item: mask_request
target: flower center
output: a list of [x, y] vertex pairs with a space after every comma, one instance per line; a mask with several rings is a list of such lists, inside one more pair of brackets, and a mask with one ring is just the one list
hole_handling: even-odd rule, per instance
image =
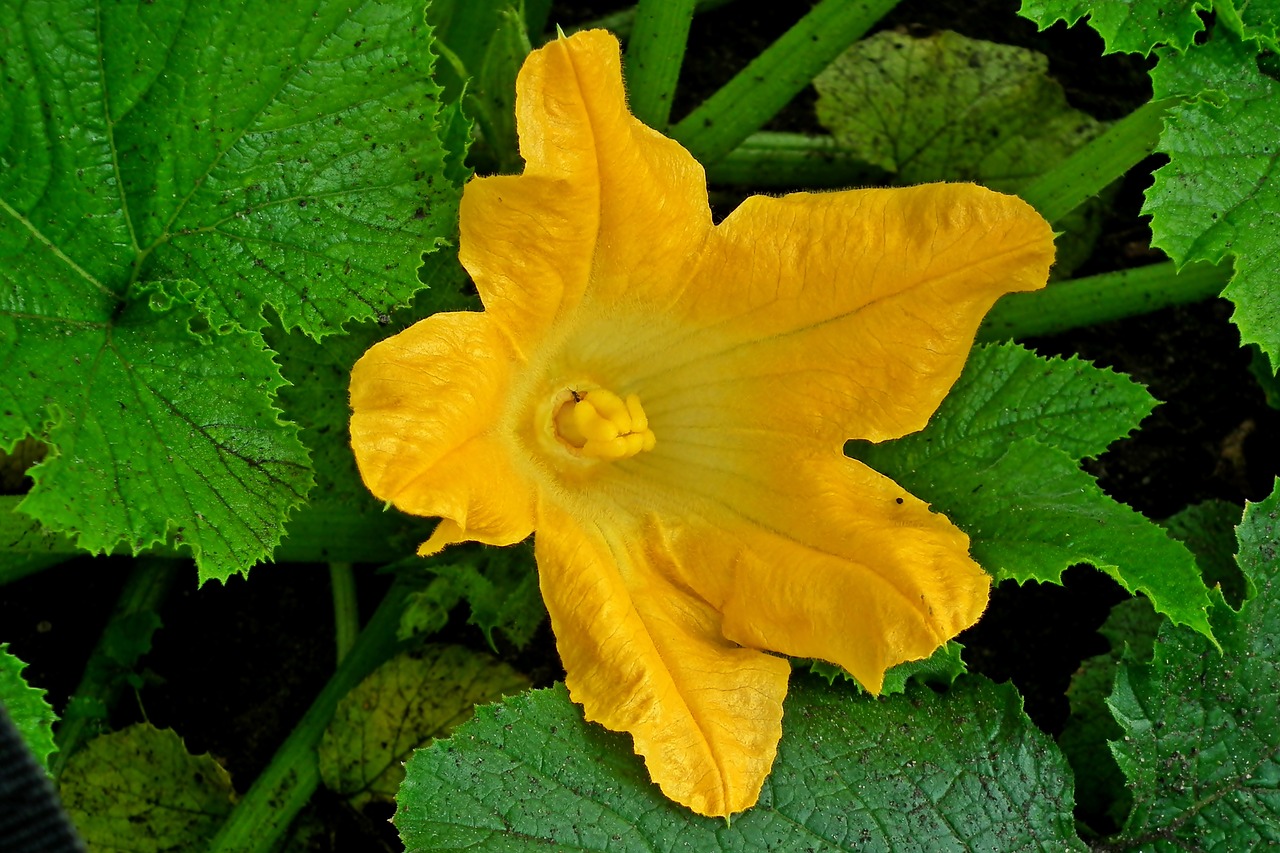
[[596, 389], [580, 395], [576, 392], [560, 406], [554, 417], [556, 433], [560, 440], [585, 456], [612, 461], [631, 457], [655, 447], [656, 439], [637, 395], [631, 394], [624, 400], [614, 393], [604, 389]]

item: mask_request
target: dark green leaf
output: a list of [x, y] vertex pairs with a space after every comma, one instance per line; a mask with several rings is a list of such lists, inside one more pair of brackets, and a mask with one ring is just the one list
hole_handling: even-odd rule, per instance
[[1235, 528], [1240, 522], [1243, 510], [1238, 505], [1219, 500], [1211, 500], [1187, 507], [1162, 523], [1172, 536], [1185, 543], [1195, 556], [1207, 587], [1219, 586], [1226, 600], [1234, 606], [1239, 606], [1245, 595], [1244, 580], [1235, 559], [1236, 549]]
[[410, 759], [394, 820], [409, 851], [513, 851], [549, 849], [593, 851], [911, 851], [1026, 850], [1083, 851], [1071, 819], [1071, 782], [1060, 753], [1023, 713], [1014, 689], [970, 676], [942, 695], [915, 685], [903, 696], [880, 700], [798, 676], [787, 700], [780, 751], [757, 805], [730, 822], [700, 817], [668, 801], [649, 780], [628, 738], [586, 723], [561, 684], [480, 709], [473, 720]]
[[1113, 689], [1117, 670], [1123, 655], [1132, 660], [1149, 660], [1161, 619], [1145, 598], [1131, 598], [1118, 603], [1099, 630], [1111, 643], [1109, 652], [1085, 659], [1072, 677], [1067, 693], [1070, 705], [1070, 716], [1057, 742], [1073, 768], [1076, 783], [1077, 805], [1080, 812], [1094, 822], [1104, 818], [1119, 826], [1128, 812], [1131, 802], [1123, 776], [1107, 742], [1118, 739], [1123, 734], [1105, 702]]
[[1125, 734], [1114, 746], [1114, 753], [1132, 788], [1133, 808], [1114, 849], [1154, 851], [1215, 850], [1258, 850], [1280, 845], [1280, 703], [1277, 699], [1280, 671], [1280, 497], [1279, 489], [1263, 502], [1249, 505], [1238, 529], [1239, 564], [1252, 594], [1237, 613], [1215, 592], [1211, 619], [1221, 652], [1201, 636], [1166, 624], [1161, 628], [1150, 664], [1134, 661], [1121, 668], [1109, 703]]

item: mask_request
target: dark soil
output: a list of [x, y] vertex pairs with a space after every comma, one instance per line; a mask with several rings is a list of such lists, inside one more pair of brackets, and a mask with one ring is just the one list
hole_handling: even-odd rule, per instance
[[[247, 787], [323, 686], [334, 665], [333, 619], [327, 572], [323, 566], [281, 565], [255, 568], [250, 579], [196, 588], [194, 570], [165, 606], [153, 650], [143, 661], [144, 688], [117, 709], [113, 722], [121, 726], [144, 717], [179, 731], [194, 752], [210, 752], [226, 764], [239, 788]], [[1213, 301], [1028, 342], [1043, 354], [1075, 354], [1131, 374], [1164, 402], [1137, 433], [1086, 465], [1109, 494], [1159, 519], [1209, 497], [1238, 503], [1265, 498], [1280, 467], [1280, 420], [1252, 380], [1226, 303]], [[1123, 591], [1090, 566], [1067, 572], [1064, 586], [1006, 584], [996, 590], [983, 622], [961, 636], [971, 668], [998, 680], [1012, 680], [1026, 697], [1027, 712], [1047, 731], [1059, 732], [1066, 716], [1065, 687], [1081, 659], [1106, 649], [1096, 630]], [[130, 560], [79, 558], [5, 587], [0, 595], [0, 640], [31, 665], [26, 677], [48, 690], [55, 709], [63, 707], [110, 612]], [[882, 24], [921, 32], [942, 28], [1044, 51], [1073, 104], [1103, 119], [1117, 119], [1149, 97], [1144, 59], [1101, 56], [1101, 42], [1088, 28], [1055, 26], [1043, 34], [1014, 14], [1018, 1], [973, 3], [906, 0]], [[810, 8], [811, 2], [740, 1], [696, 19], [674, 114], [680, 116], [724, 82]], [[1140, 169], [1126, 179], [1096, 254], [1082, 273], [1093, 273], [1149, 262], [1148, 235], [1138, 213], [1150, 169]], [[323, 801], [311, 813], [325, 818], [311, 838], [311, 850], [396, 850], [383, 809], [356, 816], [337, 803]], [[803, 93], [774, 123], [779, 129], [815, 131], [811, 93]], [[567, 28], [608, 10], [614, 3], [557, 3], [550, 20]], [[535, 652], [521, 663], [552, 679], [559, 667], [546, 629]], [[357, 575], [364, 609], [375, 607], [389, 581], [366, 566]], [[460, 612], [447, 631], [450, 639], [485, 649], [485, 641]]]

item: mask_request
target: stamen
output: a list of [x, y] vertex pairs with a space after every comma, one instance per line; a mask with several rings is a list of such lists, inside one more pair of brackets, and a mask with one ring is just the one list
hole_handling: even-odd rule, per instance
[[613, 461], [631, 457], [655, 446], [656, 438], [648, 426], [648, 421], [637, 395], [631, 394], [624, 400], [614, 393], [604, 389], [596, 389], [583, 394], [571, 391], [572, 399], [566, 401], [555, 415], [556, 432], [562, 441], [580, 451], [581, 455]]

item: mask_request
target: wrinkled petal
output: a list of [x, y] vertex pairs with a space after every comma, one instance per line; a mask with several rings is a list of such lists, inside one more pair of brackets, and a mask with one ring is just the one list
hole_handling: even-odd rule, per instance
[[643, 498], [662, 521], [674, 565], [689, 569], [679, 580], [724, 615], [724, 636], [745, 646], [834, 662], [845, 668], [873, 693], [879, 691], [885, 670], [902, 662], [922, 658], [978, 620], [988, 601], [989, 578], [968, 554], [968, 536], [890, 479], [860, 463], [820, 448], [772, 446], [767, 434], [746, 443], [730, 432], [719, 441], [682, 444], [676, 437], [617, 468], [609, 497], [619, 503]]
[[584, 706], [586, 717], [614, 730], [630, 732], [652, 778], [668, 797], [704, 815], [726, 816], [754, 805], [776, 752], [789, 670], [787, 661], [728, 642], [721, 633], [719, 614], [689, 589], [672, 581], [681, 574], [656, 536], [602, 527], [587, 529], [559, 510], [547, 508], [535, 541], [541, 586], [566, 672], [571, 697]]
[[692, 426], [714, 419], [841, 445], [848, 438], [881, 441], [921, 429], [959, 375], [983, 315], [1002, 294], [1042, 287], [1053, 258], [1053, 235], [1047, 223], [1024, 201], [972, 185], [939, 184], [911, 188], [749, 198], [716, 229], [696, 275], [704, 286], [690, 290], [676, 312], [687, 329], [644, 372], [661, 378], [662, 390], [645, 399], [652, 418]]
[[552, 42], [529, 56], [517, 79], [517, 127], [526, 168], [523, 175], [473, 179], [465, 188], [461, 212], [460, 258], [475, 281], [487, 309], [526, 355], [554, 324], [587, 300], [605, 303], [620, 298], [666, 305], [690, 282], [690, 270], [711, 226], [703, 168], [680, 146], [639, 122], [627, 112], [617, 40], [603, 29]]
[[350, 390], [353, 413], [350, 425], [352, 444], [364, 483], [374, 495], [411, 514], [445, 518], [423, 553], [431, 553], [453, 542], [471, 540], [500, 545], [514, 544], [531, 534], [534, 524], [534, 486], [516, 465], [511, 439], [501, 428], [514, 356], [490, 318], [480, 313], [439, 313], [372, 347], [353, 367]]

